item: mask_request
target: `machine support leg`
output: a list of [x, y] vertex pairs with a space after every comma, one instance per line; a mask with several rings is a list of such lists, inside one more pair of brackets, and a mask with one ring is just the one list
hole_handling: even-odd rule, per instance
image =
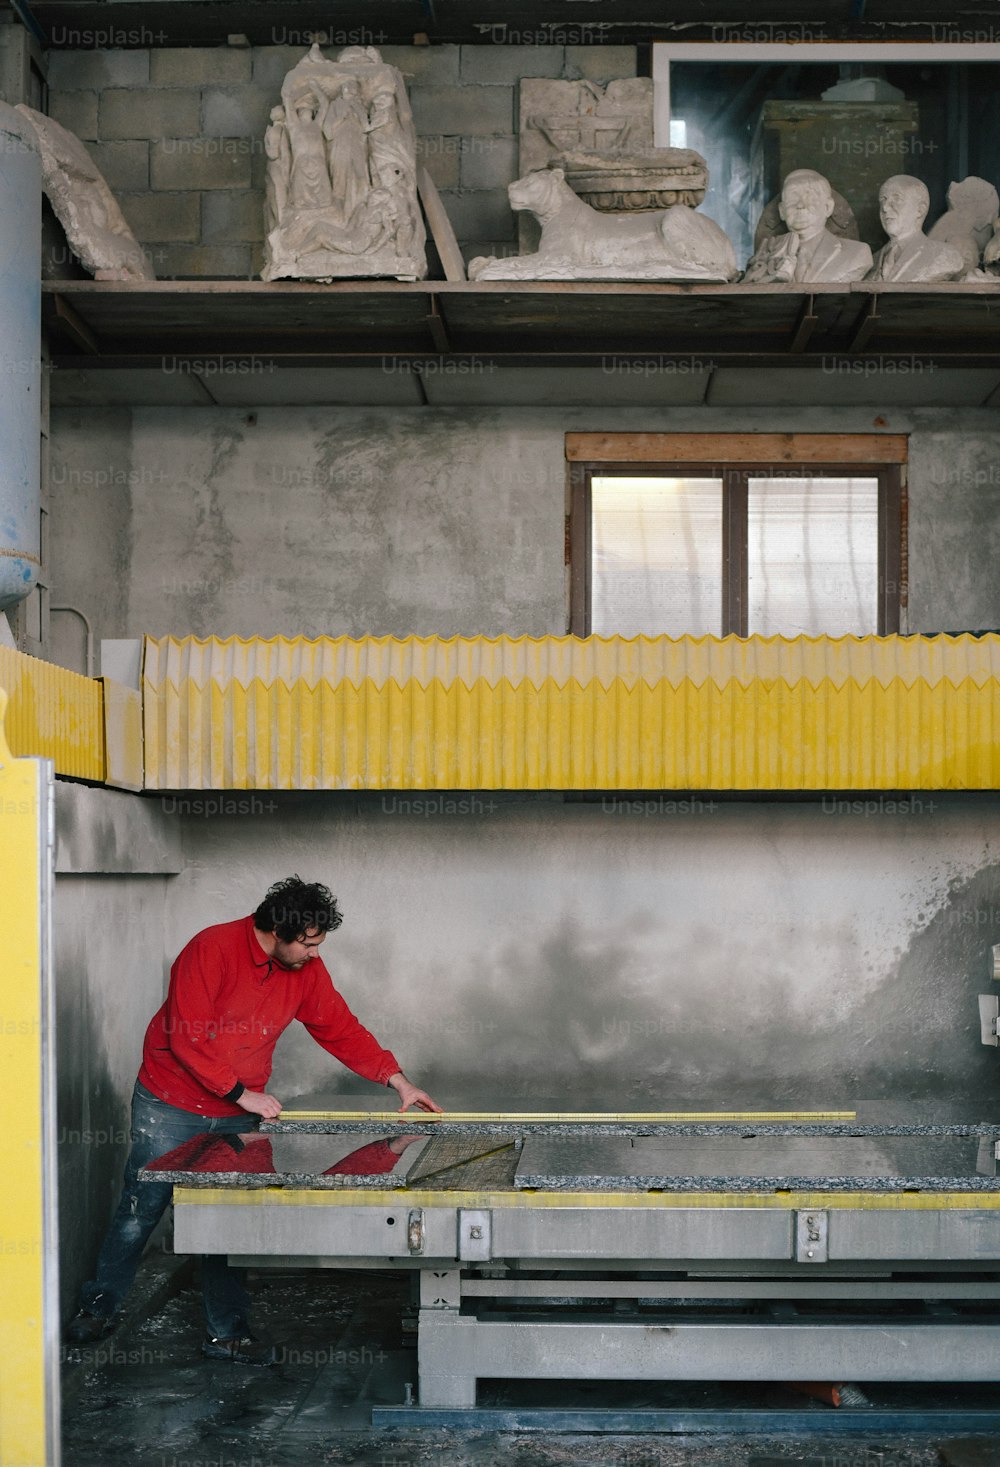
[[420, 1276], [420, 1306], [418, 1328], [418, 1362], [420, 1403], [422, 1407], [474, 1407], [476, 1403], [476, 1376], [462, 1369], [464, 1351], [461, 1345], [461, 1273], [459, 1269], [445, 1270], [423, 1269]]

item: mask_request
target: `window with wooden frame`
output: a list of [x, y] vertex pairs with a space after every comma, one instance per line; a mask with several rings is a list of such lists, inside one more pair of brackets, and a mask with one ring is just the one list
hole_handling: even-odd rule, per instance
[[576, 434], [567, 434], [566, 451], [570, 467], [570, 633], [585, 635], [883, 635], [898, 632], [906, 595], [906, 439], [904, 435], [763, 434]]

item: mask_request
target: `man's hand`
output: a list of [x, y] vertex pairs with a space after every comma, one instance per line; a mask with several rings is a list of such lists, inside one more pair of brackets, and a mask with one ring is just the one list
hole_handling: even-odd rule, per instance
[[801, 241], [800, 236], [790, 230], [786, 236], [780, 237], [774, 256], [773, 279], [780, 282], [793, 282]]
[[407, 1111], [412, 1104], [424, 1111], [442, 1113], [442, 1108], [431, 1097], [410, 1082], [403, 1072], [399, 1071], [388, 1080], [388, 1085], [395, 1089], [401, 1101], [400, 1111]]
[[282, 1109], [282, 1104], [277, 1098], [269, 1094], [245, 1089], [236, 1102], [242, 1109], [266, 1119], [275, 1119], [280, 1113]]

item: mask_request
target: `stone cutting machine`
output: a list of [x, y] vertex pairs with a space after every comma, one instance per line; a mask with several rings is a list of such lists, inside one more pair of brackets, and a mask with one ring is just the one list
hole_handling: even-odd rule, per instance
[[201, 1136], [146, 1168], [145, 1177], [174, 1182], [175, 1248], [185, 1253], [223, 1253], [254, 1268], [319, 1266], [414, 1270], [419, 1283], [419, 1410], [473, 1408], [482, 1380], [996, 1381], [1000, 1356], [1000, 1186], [995, 1162], [1000, 1121], [923, 1118], [908, 1112], [678, 1112], [653, 1115], [464, 1113], [434, 1117], [363, 1110], [290, 1112], [241, 1139]]

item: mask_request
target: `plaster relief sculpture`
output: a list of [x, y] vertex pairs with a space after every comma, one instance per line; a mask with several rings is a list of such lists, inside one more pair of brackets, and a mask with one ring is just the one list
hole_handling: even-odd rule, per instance
[[682, 204], [655, 213], [610, 215], [598, 212], [576, 195], [566, 182], [563, 169], [556, 168], [533, 172], [509, 185], [508, 192], [513, 210], [531, 210], [541, 225], [541, 240], [537, 252], [507, 258], [477, 257], [469, 265], [469, 279], [599, 280], [730, 281], [738, 273], [732, 244], [717, 223]]
[[284, 108], [278, 105], [270, 111], [270, 123], [265, 132], [264, 143], [265, 154], [269, 160], [266, 171], [265, 198], [265, 237], [269, 235], [285, 212], [288, 199], [288, 183], [291, 169], [290, 156], [290, 146]]
[[968, 269], [961, 252], [952, 245], [930, 238], [923, 233], [922, 226], [929, 208], [929, 193], [922, 180], [906, 175], [896, 175], [884, 181], [879, 190], [880, 219], [889, 240], [876, 254], [873, 267], [867, 278], [880, 281], [925, 283], [961, 279]]
[[1000, 198], [995, 187], [984, 179], [969, 175], [964, 180], [951, 182], [947, 194], [947, 210], [927, 232], [928, 239], [946, 243], [959, 250], [969, 272], [978, 268], [983, 251], [992, 237], [993, 224], [1000, 212]]
[[21, 103], [15, 108], [31, 126], [38, 140], [41, 161], [43, 189], [65, 231], [68, 244], [84, 266], [100, 280], [154, 280], [155, 276], [104, 178], [79, 138], [51, 119]]
[[281, 107], [274, 107], [264, 141], [268, 161], [265, 205], [266, 237], [263, 279], [297, 278], [323, 280], [348, 277], [390, 276], [413, 280], [426, 275], [425, 232], [417, 198], [415, 129], [401, 72], [384, 62], [375, 47], [347, 47], [333, 63], [316, 45], [284, 78]]
[[861, 279], [872, 268], [872, 255], [868, 244], [834, 235], [826, 226], [835, 208], [834, 194], [827, 179], [813, 169], [798, 169], [788, 174], [783, 183], [779, 212], [788, 232], [766, 240], [750, 260], [743, 277], [745, 283], [847, 282]]

